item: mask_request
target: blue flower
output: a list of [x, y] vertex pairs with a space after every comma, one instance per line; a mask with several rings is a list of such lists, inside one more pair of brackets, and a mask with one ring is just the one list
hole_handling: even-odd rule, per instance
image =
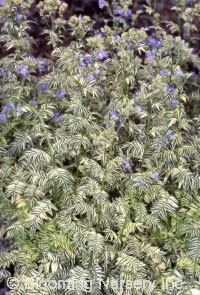
[[109, 111], [109, 113], [110, 117], [114, 119], [115, 120], [119, 120], [120, 118], [118, 114], [114, 111]]
[[125, 169], [130, 169], [131, 167], [131, 163], [129, 161], [125, 161], [124, 166]]
[[154, 60], [155, 59], [155, 55], [151, 52], [149, 52], [147, 56], [147, 60], [150, 61]]
[[57, 89], [56, 96], [62, 99], [64, 99], [64, 98], [67, 93], [66, 91], [59, 89], [58, 91]]
[[126, 9], [128, 10], [125, 10], [123, 15], [126, 17], [128, 17], [132, 15], [132, 11], [130, 9]]
[[116, 41], [120, 39], [120, 36], [117, 34], [114, 35], [114, 40]]
[[173, 72], [174, 75], [179, 75], [179, 79], [182, 80], [183, 78], [182, 71], [178, 69], [175, 69]]
[[41, 73], [45, 71], [46, 62], [41, 59], [39, 59], [40, 64], [38, 69], [39, 69], [40, 74]]
[[98, 33], [97, 35], [100, 39], [101, 37], [102, 39], [103, 35], [102, 33]]
[[154, 178], [156, 178], [156, 180], [159, 176], [159, 173], [158, 172], [154, 172], [153, 176], [154, 174]]
[[143, 112], [144, 108], [143, 106], [138, 106], [138, 110], [139, 112]]
[[60, 113], [57, 109], [55, 112], [54, 110], [54, 117], [56, 122], [58, 122], [62, 121], [62, 118], [60, 117]]
[[2, 106], [2, 111], [3, 113], [7, 113], [9, 110], [10, 109], [15, 109], [14, 103], [13, 102], [9, 102], [11, 103], [8, 103]]
[[114, 11], [114, 15], [120, 15], [121, 13], [121, 8], [115, 8]]
[[142, 92], [139, 90], [138, 90], [136, 91], [136, 95], [138, 95]]
[[92, 62], [92, 58], [91, 55], [87, 54], [84, 56], [84, 60], [86, 64], [88, 64]]
[[169, 84], [167, 83], [162, 83], [165, 85], [166, 89], [167, 92], [170, 93], [174, 91], [174, 88], [169, 86]]
[[174, 109], [176, 106], [177, 102], [175, 98], [174, 97], [171, 101], [171, 105]]
[[168, 72], [164, 70], [161, 70], [159, 73], [160, 76], [167, 76], [168, 74]]
[[100, 9], [103, 9], [104, 7], [104, 0], [98, 0], [98, 4]]
[[93, 74], [89, 74], [91, 75], [87, 75], [89, 76], [87, 77], [89, 81], [91, 81], [95, 80], [95, 76]]
[[7, 118], [5, 114], [0, 114], [0, 121], [7, 121]]
[[40, 89], [43, 91], [44, 91], [48, 88], [48, 84], [47, 83], [43, 83], [40, 85]]
[[2, 106], [2, 111], [3, 113], [7, 113], [8, 109], [8, 108], [7, 104], [6, 104]]
[[30, 101], [31, 104], [36, 105], [37, 104], [37, 100], [34, 98], [33, 97]]
[[166, 135], [164, 138], [164, 142], [167, 143], [168, 143], [168, 137]]
[[97, 52], [96, 55], [96, 59], [102, 60], [103, 59], [108, 57], [108, 52], [103, 50], [101, 50]]
[[99, 75], [101, 74], [101, 69], [99, 68], [96, 69], [96, 74]]
[[82, 59], [79, 61], [79, 65], [83, 67], [87, 66], [86, 65], [84, 61], [84, 59]]
[[154, 39], [151, 35], [148, 39], [149, 44], [154, 48], [158, 49], [162, 44], [162, 40], [160, 40]]
[[18, 69], [19, 67], [19, 73], [25, 76], [28, 74], [28, 66], [26, 65], [19, 65]]
[[167, 136], [170, 136], [168, 137], [172, 136], [173, 132], [170, 128], [167, 132]]
[[40, 65], [39, 68], [40, 75], [42, 72], [45, 72], [45, 66], [44, 65]]
[[21, 103], [18, 103], [16, 107], [17, 110], [19, 110], [19, 114], [22, 115], [24, 114], [24, 111], [20, 108], [22, 107]]
[[23, 16], [18, 13], [16, 13], [16, 21], [19, 23], [21, 21], [22, 17]]

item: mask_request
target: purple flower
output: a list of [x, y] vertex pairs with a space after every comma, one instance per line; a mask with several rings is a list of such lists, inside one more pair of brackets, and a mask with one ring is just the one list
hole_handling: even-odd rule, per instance
[[21, 21], [22, 17], [23, 16], [18, 13], [16, 13], [16, 21], [19, 23]]
[[139, 90], [137, 92], [136, 90], [136, 95], [138, 95], [142, 92]]
[[171, 105], [174, 109], [175, 108], [177, 103], [176, 99], [173, 98], [171, 101]]
[[169, 93], [173, 92], [174, 88], [169, 86], [169, 84], [167, 83], [162, 83], [165, 85], [167, 93], [168, 92]]
[[147, 32], [150, 31], [150, 28], [148, 26], [143, 29]]
[[121, 13], [121, 8], [118, 8], [114, 9], [114, 15], [120, 15]]
[[0, 68], [0, 78], [3, 74], [3, 70], [4, 69]]
[[83, 67], [87, 66], [86, 65], [84, 61], [84, 59], [82, 59], [79, 61], [79, 65]]
[[180, 73], [181, 73], [181, 71], [177, 69], [176, 68], [173, 72], [174, 75], [176, 75]]
[[100, 9], [103, 9], [104, 7], [104, 0], [98, 0], [98, 4]]
[[153, 61], [151, 60], [155, 59], [155, 55], [151, 52], [149, 52], [147, 56], [147, 60], [149, 61]]
[[162, 44], [162, 40], [160, 40], [154, 39], [151, 35], [148, 39], [149, 44], [154, 48], [158, 49]]
[[174, 76], [175, 75], [178, 75], [179, 73], [179, 78], [181, 81], [183, 79], [183, 75], [181, 75], [180, 74], [182, 74], [182, 71], [177, 69], [173, 71]]
[[16, 107], [17, 110], [19, 110], [19, 114], [22, 115], [24, 114], [24, 111], [22, 110], [21, 109], [22, 106], [21, 103], [18, 103]]
[[48, 84], [47, 83], [43, 83], [40, 85], [40, 89], [43, 91], [44, 91], [48, 88]]
[[103, 37], [102, 33], [99, 33], [96, 35], [100, 38], [102, 38]]
[[37, 100], [34, 98], [33, 97], [30, 101], [31, 104], [36, 105], [37, 105]]
[[131, 167], [131, 163], [129, 161], [125, 161], [124, 166], [125, 169], [130, 169]]
[[143, 112], [144, 108], [143, 106], [138, 106], [138, 110], [139, 112]]
[[7, 121], [7, 118], [5, 114], [0, 114], [0, 121], [5, 121], [3, 122]]
[[168, 139], [166, 135], [164, 138], [164, 142], [167, 143], [168, 143]]
[[114, 40], [116, 41], [120, 39], [120, 36], [117, 34], [114, 35]]
[[142, 9], [137, 11], [139, 12], [138, 13], [140, 14], [146, 12]]
[[108, 57], [108, 52], [103, 50], [101, 50], [97, 52], [96, 55], [96, 59], [102, 60], [103, 59]]
[[168, 75], [167, 71], [163, 70], [162, 69], [159, 73], [160, 76], [167, 76]]
[[43, 61], [41, 61], [41, 63], [39, 67], [39, 72], [41, 73], [45, 71], [45, 69], [46, 63]]
[[21, 108], [22, 107], [21, 103], [18, 103], [16, 107], [17, 110]]
[[126, 9], [128, 10], [125, 10], [123, 15], [126, 17], [128, 17], [132, 15], [132, 11], [130, 9]]
[[87, 75], [89, 76], [87, 77], [89, 81], [91, 81], [95, 80], [95, 76], [93, 74], [89, 74], [91, 75]]
[[101, 74], [101, 69], [99, 68], [96, 69], [96, 74], [99, 75]]
[[66, 91], [59, 89], [58, 91], [57, 89], [56, 96], [62, 99], [64, 99], [64, 98], [67, 93]]
[[60, 113], [57, 109], [55, 112], [54, 110], [54, 117], [56, 122], [58, 122], [62, 121], [62, 118], [60, 117]]
[[8, 103], [2, 106], [2, 111], [3, 113], [7, 113], [9, 110], [10, 109], [14, 109], [15, 107], [13, 102], [9, 102], [11, 103]]
[[28, 71], [28, 66], [26, 65], [19, 65], [18, 69], [19, 67], [19, 73], [25, 76], [27, 75]]
[[158, 138], [157, 141], [157, 142], [162, 143], [163, 141], [163, 139], [162, 138]]
[[84, 56], [84, 60], [86, 64], [88, 64], [92, 62], [92, 58], [91, 55], [87, 54]]
[[0, 0], [0, 6], [4, 6], [5, 4], [4, 0]]
[[138, 114], [137, 113], [136, 118], [139, 120], [141, 116]]
[[138, 184], [139, 186], [143, 186], [144, 184], [144, 182], [143, 181], [139, 181]]
[[156, 180], [159, 176], [159, 173], [158, 172], [154, 172], [153, 176], [154, 174], [154, 178], [156, 178]]
[[167, 132], [167, 136], [172, 136], [173, 132], [170, 128]]
[[120, 118], [118, 114], [114, 111], [109, 111], [109, 113], [110, 117], [114, 119], [115, 120], [119, 120]]
[[6, 104], [2, 106], [2, 111], [3, 113], [7, 113], [8, 109], [8, 108], [7, 104]]

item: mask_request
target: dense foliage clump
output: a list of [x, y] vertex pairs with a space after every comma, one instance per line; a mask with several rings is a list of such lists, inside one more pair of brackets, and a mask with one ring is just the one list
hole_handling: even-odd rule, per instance
[[[1, 103], [0, 122], [0, 178], [1, 240], [8, 245], [0, 254], [1, 280], [7, 279], [12, 275], [20, 281], [18, 290], [11, 290], [6, 294], [85, 294], [89, 292], [78, 286], [72, 290], [56, 290], [40, 288], [26, 290], [25, 282], [34, 277], [55, 280], [92, 280], [91, 294], [176, 294], [190, 294], [197, 287], [200, 275], [200, 120], [198, 111], [200, 58], [190, 46], [196, 27], [194, 23], [200, 16], [200, 5], [194, 0], [191, 7], [187, 7], [187, 1], [178, 1], [173, 8], [179, 16], [178, 23], [167, 23], [166, 28], [160, 25], [156, 6], [147, 1], [144, 10], [133, 14], [131, 8], [131, 1], [113, 1], [113, 7], [106, 1], [98, 1], [99, 8], [108, 10], [113, 21], [111, 26], [105, 25], [98, 31], [94, 29], [94, 23], [89, 16], [72, 16], [67, 24], [64, 15], [67, 5], [59, 0], [40, 1], [38, 5], [39, 16], [48, 24], [42, 33], [51, 49], [51, 59], [35, 58], [32, 51], [37, 42], [30, 34], [31, 21], [27, 19], [32, 2], [1, 0], [0, 5], [1, 31], [0, 41], [4, 51], [0, 64]], [[116, 280], [148, 280], [154, 283], [153, 288], [118, 289], [104, 286], [99, 290], [97, 280], [109, 278]], [[152, 26], [138, 29], [132, 25], [141, 13], [147, 13], [152, 19]], [[183, 281], [181, 290], [162, 290], [162, 279]], [[64, 32], [68, 24], [73, 41], [68, 46], [63, 46]], [[193, 102], [197, 106], [193, 118], [187, 114], [187, 104]], [[185, 33], [185, 40], [181, 34], [182, 29]], [[14, 270], [12, 274], [10, 268], [13, 264]], [[180, 26], [180, 20], [185, 22]]]

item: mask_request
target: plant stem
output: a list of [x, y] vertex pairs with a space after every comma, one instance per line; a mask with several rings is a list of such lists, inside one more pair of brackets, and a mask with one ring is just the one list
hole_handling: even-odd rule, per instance
[[149, 134], [151, 122], [151, 118], [152, 110], [150, 103], [148, 105], [148, 114], [147, 121], [146, 134], [146, 138], [145, 142], [144, 151], [142, 159], [141, 168], [142, 172], [144, 172], [144, 161], [148, 145], [149, 139]]

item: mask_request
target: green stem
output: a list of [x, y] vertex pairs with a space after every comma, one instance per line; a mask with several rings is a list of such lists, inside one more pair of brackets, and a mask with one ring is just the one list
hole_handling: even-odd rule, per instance
[[121, 242], [122, 244], [122, 239], [125, 228], [129, 217], [129, 211], [126, 215], [122, 230], [121, 231], [119, 239], [121, 241], [117, 243], [114, 257], [109, 266], [107, 270], [107, 276], [109, 276], [109, 273], [112, 267], [116, 260], [118, 252], [120, 248]]
[[149, 139], [149, 134], [151, 122], [151, 118], [152, 110], [150, 103], [149, 102], [148, 109], [147, 125], [146, 130], [146, 137], [144, 149], [144, 153], [143, 154], [141, 166], [142, 172], [144, 172], [144, 161], [148, 145]]
[[[51, 161], [53, 165], [53, 168], [55, 168], [55, 156], [53, 152], [52, 148], [47, 132], [46, 127], [44, 130], [44, 134], [49, 148], [51, 153]], [[35, 109], [30, 106], [28, 107], [36, 114], [39, 119], [39, 120], [42, 125], [46, 125], [45, 124], [43, 120]]]

